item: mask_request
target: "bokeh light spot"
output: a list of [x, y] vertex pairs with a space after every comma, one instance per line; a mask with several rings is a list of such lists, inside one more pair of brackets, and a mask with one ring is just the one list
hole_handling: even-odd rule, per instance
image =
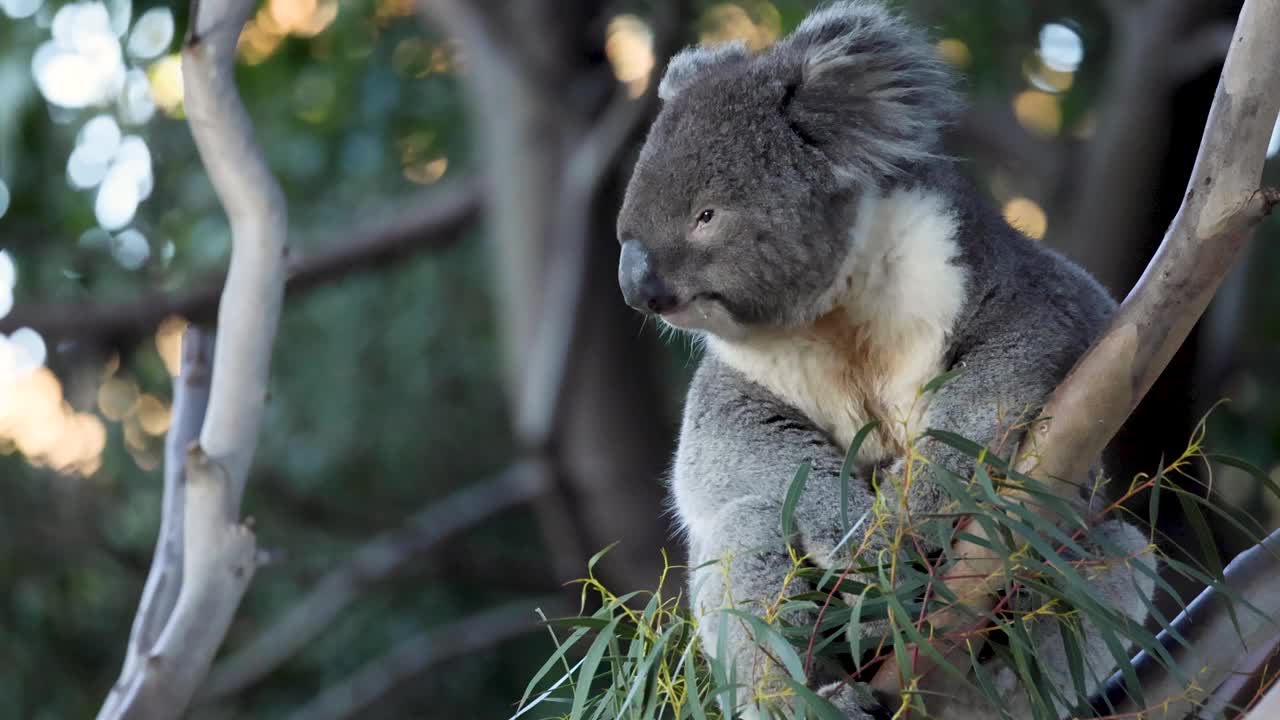
[[1012, 226], [1019, 229], [1031, 238], [1038, 240], [1043, 238], [1047, 230], [1047, 217], [1042, 208], [1036, 202], [1024, 197], [1015, 197], [1005, 204], [1003, 214], [1007, 222]]
[[972, 63], [972, 56], [969, 46], [962, 40], [955, 38], [945, 38], [937, 42], [936, 49], [939, 56], [949, 64], [957, 68], [966, 68]]
[[150, 257], [150, 247], [147, 239], [140, 231], [130, 228], [113, 237], [111, 243], [111, 252], [113, 257], [125, 270], [136, 270], [142, 267]]
[[173, 41], [175, 26], [173, 15], [170, 9], [158, 6], [147, 11], [139, 17], [129, 37], [127, 49], [130, 56], [144, 60], [154, 58], [167, 50]]
[[97, 395], [97, 408], [108, 420], [119, 421], [131, 414], [135, 411], [139, 398], [139, 390], [137, 384], [131, 379], [113, 377], [106, 380], [99, 388]]
[[752, 50], [760, 50], [775, 43], [781, 32], [781, 16], [772, 3], [758, 1], [742, 3], [720, 3], [709, 8], [704, 15], [702, 23], [704, 28], [700, 38], [703, 43], [712, 45], [741, 40]]
[[177, 377], [180, 369], [182, 338], [189, 324], [187, 320], [175, 315], [170, 315], [161, 321], [157, 329], [154, 341], [158, 353], [170, 376]]
[[181, 117], [183, 113], [184, 88], [181, 67], [181, 56], [177, 54], [170, 54], [153, 63], [148, 70], [151, 96], [155, 104], [169, 117]]
[[145, 394], [140, 398], [137, 408], [137, 414], [139, 425], [146, 434], [153, 436], [162, 436], [167, 430], [170, 423], [170, 409], [158, 398], [149, 394]]
[[409, 181], [419, 184], [433, 184], [442, 178], [448, 169], [448, 158], [441, 157], [424, 162], [409, 164], [404, 169], [404, 175]]
[[1059, 131], [1062, 119], [1060, 103], [1056, 96], [1039, 90], [1027, 90], [1018, 94], [1013, 101], [1014, 113], [1020, 124], [1024, 127], [1038, 134], [1049, 136], [1056, 135]]
[[636, 15], [623, 14], [613, 18], [607, 26], [605, 52], [617, 79], [628, 86], [628, 91], [631, 97], [639, 97], [644, 93], [649, 83], [655, 62], [653, 51], [653, 33], [648, 24]]
[[23, 19], [35, 14], [43, 4], [43, 0], [0, 0], [0, 11], [12, 19]]
[[1048, 23], [1042, 27], [1039, 36], [1039, 47], [1038, 52], [1045, 65], [1054, 70], [1071, 73], [1077, 70], [1083, 59], [1084, 51], [1082, 38], [1073, 28], [1061, 23]]

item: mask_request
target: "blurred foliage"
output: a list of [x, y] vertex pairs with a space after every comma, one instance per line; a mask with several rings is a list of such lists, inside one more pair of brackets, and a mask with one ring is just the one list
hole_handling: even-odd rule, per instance
[[[512, 455], [496, 349], [486, 248], [476, 238], [443, 255], [424, 255], [377, 274], [355, 276], [289, 301], [278, 338], [266, 428], [246, 502], [263, 546], [282, 555], [256, 577], [227, 640], [232, 649], [273, 621], [362, 540], [403, 520], [414, 509], [504, 465]], [[0, 642], [8, 671], [0, 675], [0, 715], [35, 719], [85, 717], [93, 714], [117, 673], [159, 522], [161, 434], [144, 432], [140, 399], [112, 419], [98, 398], [104, 382], [116, 378], [137, 397], [169, 402], [169, 376], [154, 337], [115, 348], [68, 342], [49, 348], [48, 360], [72, 409], [99, 417], [107, 436], [98, 469], [85, 477], [28, 465], [10, 441], [0, 443]], [[299, 256], [342, 241], [344, 229], [368, 224], [419, 198], [420, 185], [467, 175], [475, 165], [452, 45], [422, 31], [407, 0], [332, 0], [305, 7], [336, 12], [317, 31], [279, 36], [260, 22], [239, 69], [240, 86], [261, 143], [290, 200], [291, 243]], [[151, 152], [154, 187], [131, 225], [148, 239], [148, 257], [136, 270], [122, 264], [95, 220], [94, 193], [68, 185], [67, 164], [81, 126], [98, 110], [69, 110], [47, 105], [32, 81], [32, 54], [48, 37], [59, 2], [49, 0], [29, 19], [0, 15], [0, 178], [11, 199], [0, 213], [0, 246], [17, 264], [16, 302], [97, 303], [127, 300], [154, 291], [180, 292], [224, 265], [230, 235], [178, 109], [123, 130], [143, 137]], [[948, 39], [974, 96], [1008, 103], [1031, 87], [1023, 72], [1044, 23], [1068, 20], [1083, 39], [1084, 60], [1063, 93], [1041, 91], [1030, 107], [1042, 126], [1076, 129], [1090, 113], [1109, 41], [1104, 21], [1092, 4], [1006, 0], [941, 3], [919, 0], [908, 7]], [[447, 576], [425, 565], [366, 595], [322, 638], [243, 699], [253, 718], [277, 717], [386, 651], [397, 638], [519, 593], [489, 580]], [[1280, 270], [1280, 254], [1265, 246], [1253, 255], [1245, 363], [1231, 383], [1238, 402], [1219, 413], [1224, 448], [1270, 468], [1280, 454], [1280, 390], [1267, 380], [1280, 333], [1280, 289], [1259, 280]], [[526, 641], [456, 663], [403, 694], [401, 711], [428, 716], [506, 717], [544, 656], [542, 644]], [[738, 35], [766, 44], [798, 23], [814, 2], [746, 0], [736, 3], [702, 2], [688, 39]], [[438, 553], [471, 553], [515, 567], [543, 568], [546, 563], [534, 521], [518, 513], [438, 549]], [[671, 351], [670, 375], [678, 384], [689, 359], [682, 344]], [[186, 21], [186, 4], [170, 4], [178, 31], [165, 54], [175, 52]], [[618, 2], [616, 11], [647, 15], [645, 2]], [[1016, 196], [995, 178], [991, 186], [1002, 204]], [[138, 0], [131, 16], [163, 4]], [[292, 7], [291, 0], [271, 0], [263, 9]]]

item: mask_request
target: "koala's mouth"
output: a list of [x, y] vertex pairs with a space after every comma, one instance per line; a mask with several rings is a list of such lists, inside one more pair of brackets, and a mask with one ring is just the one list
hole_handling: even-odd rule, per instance
[[716, 306], [726, 309], [722, 296], [717, 293], [704, 292], [695, 294], [689, 298], [657, 313], [661, 318], [669, 322], [700, 317], [705, 318], [709, 316]]
[[693, 331], [703, 331], [729, 339], [740, 338], [745, 331], [745, 326], [738, 320], [721, 295], [710, 292], [694, 294], [688, 301], [679, 304], [659, 314], [663, 322], [678, 329]]

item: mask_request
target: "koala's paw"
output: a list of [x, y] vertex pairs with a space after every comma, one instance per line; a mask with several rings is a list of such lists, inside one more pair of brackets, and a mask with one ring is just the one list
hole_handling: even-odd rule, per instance
[[882, 704], [878, 702], [868, 687], [861, 683], [852, 685], [842, 682], [834, 682], [819, 688], [818, 695], [831, 702], [848, 720], [888, 720], [893, 714]]

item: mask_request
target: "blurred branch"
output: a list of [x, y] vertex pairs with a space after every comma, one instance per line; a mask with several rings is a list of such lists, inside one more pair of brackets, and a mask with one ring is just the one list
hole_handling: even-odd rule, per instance
[[[1188, 34], [1199, 32], [1189, 27], [1203, 3], [1186, 0], [1111, 0], [1105, 3], [1115, 36], [1098, 106], [1096, 128], [1091, 140], [1083, 146], [1077, 172], [1060, 177], [1069, 204], [1050, 228], [1048, 241], [1087, 268], [1113, 293], [1120, 293], [1128, 283], [1128, 271], [1151, 198], [1145, 190], [1153, 185], [1164, 150], [1169, 124], [1169, 100], [1179, 78], [1171, 69], [1171, 54], [1180, 55]], [[1212, 60], [1204, 54], [1185, 62], [1205, 65]]]
[[1193, 31], [1178, 44], [1178, 52], [1167, 55], [1167, 78], [1171, 85], [1176, 86], [1190, 80], [1221, 62], [1228, 52], [1234, 33], [1234, 26], [1230, 23], [1223, 22], [1208, 24]]
[[[287, 214], [283, 193], [253, 139], [253, 128], [234, 84], [235, 49], [242, 29], [257, 4], [252, 0], [192, 4], [188, 36], [184, 44], [182, 68], [187, 114], [199, 154], [232, 228], [231, 264], [220, 303], [220, 328], [216, 336], [207, 406], [197, 442], [189, 445], [185, 457], [180, 590], [158, 636], [144, 651], [145, 657], [128, 664], [99, 713], [100, 720], [119, 718], [175, 718], [182, 714], [205, 675], [253, 575], [257, 563], [255, 535], [239, 519], [239, 510], [263, 415], [272, 349], [284, 293]], [[173, 591], [156, 580], [154, 597], [143, 605], [139, 629], [152, 633], [159, 619], [144, 616]], [[175, 555], [162, 548], [156, 559], [163, 564], [173, 562]], [[168, 460], [175, 460], [177, 446], [187, 438], [173, 437]], [[190, 424], [178, 423], [173, 435], [191, 431]], [[178, 520], [170, 517], [164, 528], [171, 531]], [[204, 348], [195, 348], [187, 357], [196, 359]], [[162, 567], [160, 576], [174, 577]]]
[[[1067, 499], [1073, 499], [1079, 482], [1156, 379], [1197, 321], [1258, 223], [1280, 202], [1280, 191], [1259, 189], [1268, 141], [1280, 104], [1280, 45], [1272, 40], [1280, 29], [1280, 6], [1268, 0], [1246, 0], [1234, 42], [1216, 93], [1184, 202], [1146, 272], [1116, 313], [1109, 326], [1053, 394], [1020, 447], [1018, 467]], [[977, 543], [986, 541], [981, 525], [967, 528], [980, 540], [958, 542], [952, 549], [959, 559], [948, 573], [948, 586], [963, 604], [927, 618], [932, 627], [955, 627], [973, 612], [983, 614], [991, 609], [990, 597], [1004, 578], [1002, 564]], [[897, 663], [886, 662], [873, 682], [882, 689], [897, 690], [905, 680], [897, 676]], [[933, 673], [932, 682], [945, 682], [943, 673]], [[916, 673], [928, 671], [917, 664]]]
[[[1149, 718], [1184, 718], [1195, 712], [1206, 694], [1219, 686], [1243, 657], [1258, 649], [1271, 647], [1280, 634], [1280, 535], [1279, 529], [1258, 545], [1240, 554], [1227, 566], [1223, 586], [1206, 589], [1157, 638], [1176, 664], [1176, 668], [1167, 667], [1165, 661], [1142, 651], [1131, 661], [1144, 697], [1141, 704], [1129, 695], [1122, 673], [1116, 673], [1109, 681], [1104, 695], [1095, 702], [1095, 708], [1107, 715], [1138, 715]], [[1263, 714], [1257, 718], [1270, 718], [1279, 716]]]
[[[601, 350], [588, 344], [603, 336], [601, 321], [608, 321], [586, 297], [586, 287], [595, 281], [602, 253], [593, 242], [602, 234], [603, 194], [615, 177], [623, 153], [657, 102], [652, 92], [639, 101], [628, 98], [601, 52], [606, 4], [587, 0], [464, 3], [457, 0], [418, 0], [418, 12], [425, 24], [445, 29], [461, 41], [468, 69], [465, 88], [487, 175], [493, 179], [493, 194], [487, 206], [499, 300], [497, 314], [504, 353], [505, 380], [518, 444], [525, 453], [544, 459], [555, 471], [556, 487], [534, 504], [559, 580], [572, 579], [586, 558], [585, 542], [604, 544], [623, 536], [647, 553], [662, 540], [652, 518], [660, 517], [659, 499], [636, 487], [634, 476], [646, 471], [647, 461], [624, 468], [630, 457], [649, 453], [645, 433], [630, 432], [615, 442], [605, 440], [610, 412], [617, 413], [617, 387], [627, 381], [605, 375], [600, 366], [618, 367], [616, 346]], [[679, 45], [687, 0], [655, 3], [655, 53], [658, 65]], [[504, 51], [502, 41], [517, 21], [527, 26], [518, 43], [521, 58]], [[653, 560], [626, 559], [623, 572], [646, 578], [657, 570]], [[589, 416], [589, 438], [575, 422]], [[614, 387], [609, 398], [598, 392], [600, 382]], [[521, 60], [539, 69], [535, 74], [520, 66]], [[620, 458], [612, 463], [600, 459], [607, 454]], [[555, 77], [554, 83], [539, 82], [541, 76]]]
[[1280, 682], [1270, 688], [1258, 704], [1247, 716], [1245, 720], [1270, 720], [1274, 718], [1280, 717]]
[[200, 695], [201, 702], [217, 699], [237, 693], [258, 682], [326, 630], [340, 613], [369, 587], [387, 579], [417, 560], [443, 540], [544, 493], [549, 483], [547, 469], [535, 463], [524, 462], [514, 465], [493, 479], [466, 487], [416, 513], [401, 527], [380, 535], [361, 546], [344, 563], [327, 574], [277, 622], [214, 668]]
[[[546, 309], [539, 316], [537, 341], [528, 357], [525, 382], [514, 413], [517, 437], [529, 448], [548, 448], [564, 411], [567, 388], [566, 379], [586, 305], [583, 295], [589, 250], [591, 219], [587, 210], [591, 207], [606, 175], [618, 165], [621, 155], [642, 123], [656, 110], [656, 77], [641, 99], [632, 99], [625, 85], [616, 85], [613, 100], [581, 140], [567, 154], [547, 272]], [[659, 2], [659, 15], [655, 20], [655, 68], [662, 68], [678, 48], [680, 33], [689, 2]]]
[[1210, 695], [1197, 711], [1197, 720], [1217, 720], [1230, 712], [1246, 708], [1256, 699], [1260, 688], [1265, 689], [1275, 678], [1276, 667], [1273, 662], [1280, 647], [1280, 626], [1272, 632], [1273, 637], [1269, 643], [1254, 643], [1244, 656], [1235, 661], [1222, 683]]
[[290, 720], [338, 720], [356, 716], [392, 692], [399, 685], [437, 664], [491, 648], [503, 642], [538, 629], [542, 625], [531, 621], [530, 608], [540, 604], [556, 615], [566, 608], [563, 598], [552, 597], [539, 600], [527, 600], [480, 612], [457, 622], [416, 634], [398, 644], [388, 653], [367, 663], [353, 675], [325, 690], [289, 716]]
[[1056, 143], [1033, 135], [1018, 122], [1010, 106], [991, 103], [984, 106], [976, 107], [961, 116], [949, 134], [949, 140], [963, 150], [962, 155], [979, 158], [990, 165], [1002, 167], [1012, 171], [1018, 178], [1017, 185], [1022, 191], [1044, 202], [1053, 188], [1053, 182], [1063, 174], [1069, 153], [1066, 139]]
[[[359, 273], [380, 269], [419, 252], [436, 252], [452, 247], [478, 217], [482, 193], [481, 182], [469, 180], [423, 195], [385, 222], [340, 233], [319, 253], [299, 259], [290, 258], [286, 290], [291, 297]], [[19, 306], [0, 321], [0, 333], [22, 327], [33, 327], [48, 341], [97, 339], [127, 345], [153, 332], [162, 319], [173, 314], [199, 322], [215, 322], [224, 277], [194, 283], [194, 289], [178, 294], [153, 293], [133, 302], [109, 304], [87, 302]]]

